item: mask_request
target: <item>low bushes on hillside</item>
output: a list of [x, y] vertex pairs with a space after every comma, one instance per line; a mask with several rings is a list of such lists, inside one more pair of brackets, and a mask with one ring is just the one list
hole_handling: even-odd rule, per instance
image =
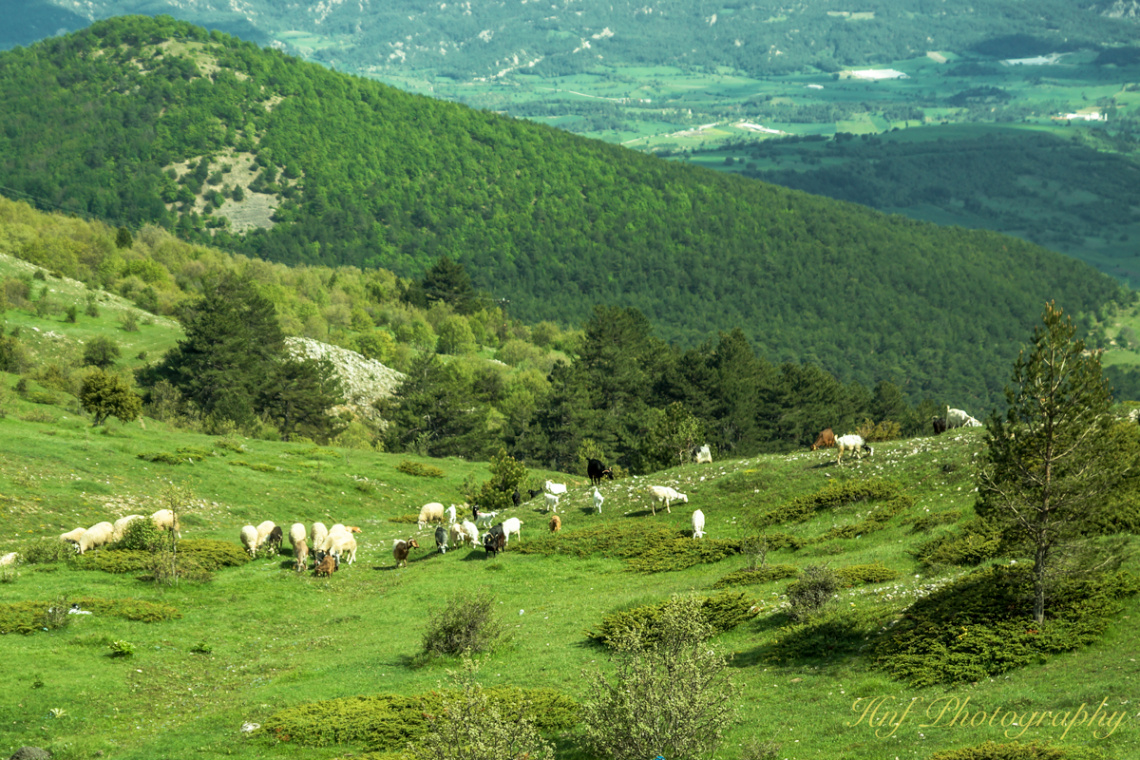
[[1048, 621], [1039, 625], [1032, 619], [1031, 568], [992, 566], [973, 573], [943, 587], [912, 605], [907, 614], [874, 646], [876, 666], [916, 686], [977, 681], [1027, 664], [1044, 655], [1072, 650], [1097, 640], [1103, 634], [1111, 616], [1119, 609], [1119, 600], [1140, 591], [1140, 581], [1124, 572], [1067, 581], [1057, 587], [1051, 598]]
[[[598, 644], [610, 647], [627, 640], [635, 633], [643, 643], [648, 644], [656, 640], [658, 634], [655, 630], [665, 609], [671, 603], [666, 601], [614, 612], [606, 616], [596, 628], [585, 631], [587, 638]], [[753, 601], [742, 592], [726, 591], [699, 601], [699, 608], [707, 624], [717, 633], [729, 630], [753, 616]]]
[[792, 565], [778, 564], [754, 569], [745, 568], [729, 574], [716, 581], [711, 587], [715, 589], [737, 586], [756, 585], [772, 581], [795, 577], [799, 573], [799, 569]]
[[426, 656], [454, 656], [465, 652], [482, 653], [494, 648], [504, 634], [504, 626], [496, 611], [495, 598], [488, 593], [463, 591], [453, 595], [438, 609], [431, 614], [422, 639], [422, 653]]
[[403, 460], [395, 467], [399, 471], [412, 476], [425, 477], [440, 478], [444, 476], [444, 471], [440, 468], [436, 466], [408, 460]]
[[837, 569], [836, 575], [841, 585], [849, 587], [861, 584], [867, 584], [880, 583], [895, 580], [898, 576], [898, 572], [879, 563], [855, 565]]
[[123, 599], [107, 599], [92, 597], [84, 597], [76, 599], [62, 599], [51, 602], [36, 601], [0, 604], [0, 634], [14, 633], [29, 634], [66, 626], [69, 619], [67, 611], [72, 604], [78, 604], [80, 609], [96, 615], [119, 617], [129, 620], [144, 622], [159, 622], [180, 618], [181, 614], [176, 608], [170, 605], [129, 598]]
[[698, 564], [715, 562], [741, 552], [741, 541], [712, 539], [694, 541], [686, 532], [676, 531], [663, 526], [647, 526], [639, 524], [624, 525], [605, 525], [556, 536], [544, 536], [519, 547], [519, 552], [544, 555], [565, 554], [579, 557], [600, 556], [623, 559], [630, 570], [648, 573], [682, 570]]
[[[178, 543], [178, 574], [192, 580], [209, 580], [209, 574], [225, 567], [239, 566], [250, 560], [249, 555], [237, 544], [224, 541], [208, 539], [185, 539]], [[80, 567], [111, 573], [137, 573], [154, 574], [157, 565], [169, 563], [170, 552], [144, 549], [116, 549], [75, 558]]]
[[818, 512], [837, 508], [862, 501], [886, 501], [896, 499], [901, 492], [897, 484], [887, 481], [871, 480], [867, 481], [834, 482], [814, 494], [794, 499], [761, 515], [757, 520], [757, 526], [761, 528], [781, 523], [806, 521]]
[[[396, 749], [420, 738], [428, 729], [428, 716], [441, 710], [447, 692], [434, 691], [427, 694], [411, 696], [387, 695], [348, 697], [304, 704], [278, 712], [266, 720], [254, 735], [274, 741], [295, 743], [302, 746], [319, 747], [341, 744], [359, 745], [368, 750]], [[552, 689], [506, 686], [484, 689], [489, 701], [508, 708], [525, 700], [531, 705], [528, 715], [540, 730], [546, 732], [568, 730], [579, 723], [579, 706], [571, 699]]]
[[937, 752], [930, 756], [929, 760], [1110, 760], [1113, 756], [1098, 748], [1084, 747], [1076, 747], [1060, 748], [1036, 743], [1022, 744], [1018, 742], [1002, 743], [988, 741], [982, 744], [956, 750]]
[[980, 519], [975, 518], [959, 529], [943, 533], [923, 543], [910, 553], [925, 565], [944, 565], [965, 566], [976, 565], [998, 555], [1002, 548], [1001, 536], [997, 530], [985, 526]]
[[915, 501], [911, 496], [899, 496], [888, 501], [884, 504], [871, 507], [866, 514], [858, 521], [848, 525], [834, 527], [824, 534], [814, 539], [814, 543], [821, 543], [829, 540], [855, 538], [884, 528], [891, 519], [912, 507]]

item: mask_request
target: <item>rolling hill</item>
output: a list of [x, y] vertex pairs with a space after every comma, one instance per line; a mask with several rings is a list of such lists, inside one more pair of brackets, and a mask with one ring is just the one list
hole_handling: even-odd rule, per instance
[[953, 395], [988, 402], [997, 398], [1013, 354], [1046, 300], [1055, 299], [1071, 313], [1090, 312], [1120, 294], [1110, 280], [1071, 260], [1014, 238], [918, 223], [794, 191], [666, 161], [540, 126], [400, 92], [173, 20], [132, 17], [97, 23], [85, 31], [0, 55], [0, 166], [7, 191], [120, 224], [162, 223], [181, 235], [273, 261], [385, 267], [402, 276], [418, 274], [444, 254], [464, 264], [477, 286], [508, 302], [513, 316], [580, 323], [598, 302], [641, 309], [664, 339], [689, 346], [738, 326], [770, 361], [815, 362], [845, 380], [893, 379], [912, 397]]

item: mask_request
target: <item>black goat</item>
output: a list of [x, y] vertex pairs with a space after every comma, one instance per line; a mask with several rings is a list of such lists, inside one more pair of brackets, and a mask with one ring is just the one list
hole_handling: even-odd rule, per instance
[[935, 435], [939, 435], [947, 430], [947, 422], [945, 418], [941, 417], [935, 417], [932, 422], [934, 433]]
[[[498, 525], [485, 535], [483, 543], [485, 551], [492, 556], [496, 556], [498, 552], [503, 551], [506, 545], [506, 537], [501, 528], [501, 524]], [[495, 528], [499, 528], [499, 532], [495, 532]]]
[[599, 460], [589, 457], [587, 465], [587, 474], [593, 486], [599, 486], [603, 477], [607, 477], [612, 480], [613, 476], [612, 470]]
[[279, 553], [283, 539], [283, 529], [279, 526], [275, 526], [267, 538], [264, 545], [267, 556], [273, 556]]

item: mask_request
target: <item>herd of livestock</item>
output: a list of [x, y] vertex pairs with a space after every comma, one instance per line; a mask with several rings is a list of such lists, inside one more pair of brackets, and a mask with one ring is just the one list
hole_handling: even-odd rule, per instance
[[[512, 536], [521, 541], [521, 519], [513, 517], [496, 522], [497, 512], [481, 512], [477, 506], [445, 507], [438, 501], [422, 506], [416, 524], [420, 530], [432, 523], [439, 523], [434, 532], [436, 547], [441, 554], [458, 545], [481, 546], [490, 557], [505, 550]], [[316, 576], [330, 576], [344, 562], [350, 565], [356, 560], [358, 528], [337, 523], [330, 528], [316, 521], [308, 531], [303, 523], [293, 523], [288, 534], [293, 551], [295, 569], [299, 572], [309, 569], [309, 559]], [[100, 522], [88, 528], [81, 527], [60, 535], [60, 540], [74, 544], [78, 554], [120, 541], [132, 521], [146, 519], [141, 515], [128, 515], [113, 522]], [[242, 545], [252, 557], [262, 554], [272, 556], [280, 550], [285, 536], [282, 527], [268, 520], [256, 525], [245, 525], [238, 534]], [[841, 465], [844, 454], [873, 456], [873, 449], [857, 433], [837, 437], [829, 427], [820, 433], [811, 449], [838, 448], [837, 463]], [[527, 491], [529, 498], [543, 497], [551, 532], [560, 532], [563, 519], [557, 514], [560, 498], [567, 493], [567, 485], [546, 480], [541, 489]], [[945, 416], [932, 420], [935, 435], [957, 427], [979, 427], [983, 424], [961, 409], [947, 408]], [[605, 500], [598, 487], [605, 478], [613, 479], [612, 470], [599, 460], [591, 458], [587, 463], [587, 474], [593, 488], [592, 503], [598, 514]], [[688, 503], [688, 496], [668, 486], [649, 486], [654, 516], [659, 505], [669, 512], [673, 503]], [[414, 537], [394, 540], [392, 549], [397, 568], [406, 566], [410, 550], [421, 548]], [[169, 508], [157, 511], [149, 518], [159, 530], [173, 530], [179, 536], [178, 518]], [[705, 515], [698, 509], [692, 513], [693, 538], [704, 537]], [[712, 463], [710, 447], [706, 445], [693, 450], [693, 459], [699, 463]], [[517, 490], [511, 495], [515, 506], [522, 504], [522, 495]], [[0, 558], [0, 564], [16, 560], [14, 554]], [[470, 520], [459, 514], [459, 509], [471, 509]]]

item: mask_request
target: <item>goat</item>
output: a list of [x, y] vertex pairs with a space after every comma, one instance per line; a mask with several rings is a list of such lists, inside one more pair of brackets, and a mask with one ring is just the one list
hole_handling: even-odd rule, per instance
[[588, 458], [587, 463], [587, 474], [592, 485], [596, 486], [600, 485], [603, 476], [612, 480], [613, 476], [612, 470], [599, 460], [594, 458]]
[[667, 512], [671, 513], [670, 504], [671, 501], [680, 501], [684, 503], [688, 503], [687, 495], [681, 493], [670, 487], [660, 486], [649, 486], [649, 492], [654, 497], [653, 508], [653, 514], [656, 515], [656, 506], [657, 502], [662, 502]]
[[873, 448], [865, 443], [864, 439], [860, 436], [855, 434], [849, 434], [837, 438], [838, 453], [837, 462], [840, 466], [842, 463], [842, 456], [845, 451], [849, 451], [856, 455], [861, 459], [863, 450], [866, 449], [868, 456], [873, 456]]
[[406, 540], [396, 539], [393, 544], [393, 555], [396, 561], [396, 567], [399, 568], [402, 564], [405, 568], [407, 565], [407, 558], [409, 553], [412, 548], [418, 549], [419, 545], [412, 537]]

